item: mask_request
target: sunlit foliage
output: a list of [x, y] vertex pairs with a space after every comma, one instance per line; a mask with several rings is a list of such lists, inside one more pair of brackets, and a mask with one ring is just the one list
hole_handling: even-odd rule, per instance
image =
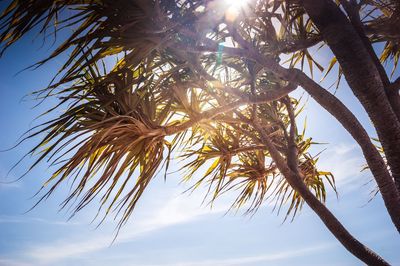
[[[297, 129], [295, 117], [301, 109], [297, 100], [287, 95], [297, 87], [267, 72], [255, 61], [244, 56], [250, 47], [269, 59], [279, 63], [284, 55], [291, 67], [307, 65], [311, 74], [317, 69], [324, 72], [324, 67], [314, 59], [309, 51], [310, 47], [323, 45], [321, 35], [296, 1], [261, 1], [249, 0], [234, 6], [227, 1], [167, 0], [71, 0], [67, 1], [49, 0], [13, 0], [0, 18], [0, 40], [4, 50], [32, 29], [38, 29], [46, 37], [60, 32], [70, 35], [48, 58], [38, 63], [38, 66], [64, 53], [68, 53], [68, 59], [50, 86], [37, 92], [38, 98], [57, 97], [60, 103], [49, 111], [63, 110], [59, 117], [40, 126], [26, 138], [42, 138], [40, 143], [29, 152], [38, 155], [35, 164], [45, 160], [57, 169], [43, 187], [46, 191], [42, 199], [47, 197], [66, 180], [72, 181], [71, 193], [62, 206], [73, 203], [75, 214], [93, 200], [100, 201], [100, 210], [104, 216], [111, 212], [120, 213], [120, 226], [126, 222], [149, 183], [162, 169], [166, 173], [175, 153], [184, 159], [184, 179], [194, 183], [193, 190], [203, 184], [208, 186], [208, 198], [212, 201], [227, 191], [238, 194], [232, 208], [247, 206], [247, 212], [253, 212], [268, 199], [272, 199], [278, 211], [287, 203], [286, 215], [294, 216], [303, 204], [303, 198], [285, 181], [263, 140], [266, 136], [292, 170], [299, 173], [307, 186], [321, 202], [326, 200], [325, 181], [335, 190], [332, 173], [316, 170], [317, 157], [310, 154], [309, 149], [313, 142]], [[381, 56], [382, 61], [393, 60], [397, 66], [399, 55], [399, 22], [393, 14], [399, 10], [397, 1], [361, 1], [357, 6], [359, 22], [366, 25], [372, 42], [383, 42], [385, 46]], [[325, 71], [330, 72], [337, 60], [333, 59]], [[104, 65], [105, 61], [117, 61], [111, 68]]]

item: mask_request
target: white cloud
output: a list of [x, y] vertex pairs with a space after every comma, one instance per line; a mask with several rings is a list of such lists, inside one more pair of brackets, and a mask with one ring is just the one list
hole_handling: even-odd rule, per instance
[[17, 189], [22, 187], [22, 186], [21, 182], [15, 182], [11, 183], [0, 183], [0, 190], [3, 189]]
[[367, 171], [363, 172], [361, 170], [366, 164], [364, 159], [358, 146], [354, 144], [348, 144], [343, 143], [330, 147], [324, 152], [322, 154], [318, 163], [319, 169], [325, 171], [331, 171], [335, 178], [338, 189], [351, 189], [364, 183], [369, 180], [363, 176], [368, 173]]
[[[170, 226], [188, 222], [201, 218], [202, 216], [214, 214], [227, 210], [227, 206], [223, 204], [219, 204], [211, 210], [208, 208], [199, 208], [199, 202], [201, 202], [200, 194], [197, 193], [190, 196], [186, 195], [182, 195], [175, 197], [163, 204], [160, 204], [161, 208], [157, 209], [152, 209], [152, 214], [137, 220], [132, 224], [132, 228], [125, 227], [114, 245], [132, 241], [141, 236]], [[112, 235], [104, 234], [105, 235], [90, 237], [90, 239], [80, 238], [63, 239], [49, 244], [38, 246], [36, 245], [28, 249], [22, 256], [42, 265], [51, 265], [58, 261], [65, 259], [69, 259], [81, 256], [85, 254], [98, 251], [110, 247], [112, 240]]]
[[25, 223], [40, 223], [52, 225], [60, 225], [64, 226], [77, 225], [81, 223], [76, 222], [68, 222], [62, 221], [48, 220], [40, 218], [34, 217], [29, 217], [21, 215], [19, 216], [0, 216], [0, 223], [8, 223], [12, 224]]
[[334, 243], [323, 243], [318, 245], [314, 246], [307, 247], [299, 249], [294, 249], [278, 252], [263, 255], [243, 257], [224, 259], [218, 259], [198, 261], [190, 261], [173, 263], [163, 264], [158, 264], [150, 265], [146, 264], [146, 266], [228, 266], [245, 265], [253, 263], [270, 262], [288, 259], [299, 257], [307, 255], [324, 250], [326, 250], [338, 246]]
[[11, 266], [30, 266], [33, 264], [24, 263], [26, 262], [21, 262], [10, 259], [6, 259], [0, 258], [0, 265]]

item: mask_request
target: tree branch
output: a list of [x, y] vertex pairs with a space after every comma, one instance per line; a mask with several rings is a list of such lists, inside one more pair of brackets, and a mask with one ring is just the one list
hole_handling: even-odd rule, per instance
[[[297, 69], [287, 69], [281, 66], [274, 59], [266, 57], [261, 54], [253, 48], [247, 50], [239, 48], [224, 49], [224, 53], [234, 56], [242, 57], [254, 60], [269, 71], [288, 82], [302, 86], [318, 103], [338, 120], [357, 142], [361, 148], [373, 175], [377, 183], [382, 196], [391, 218], [398, 231], [400, 232], [400, 197], [395, 184], [391, 175], [387, 169], [386, 165], [376, 148], [372, 143], [367, 133], [359, 121], [343, 103], [311, 79], [304, 73]], [[217, 44], [214, 43], [213, 46], [202, 46], [198, 52], [217, 52]], [[245, 41], [237, 32], [233, 31], [232, 36], [239, 40], [238, 43]], [[214, 41], [210, 40], [206, 43], [210, 44]], [[192, 47], [195, 52], [197, 47]]]
[[295, 116], [292, 104], [289, 97], [285, 97], [283, 102], [285, 105], [288, 112], [289, 117], [290, 121], [290, 129], [288, 141], [287, 159], [288, 165], [291, 170], [296, 173], [300, 173], [298, 171], [298, 149], [296, 143], [296, 137], [297, 133], [296, 122]]
[[326, 110], [337, 119], [361, 147], [363, 154], [376, 181], [385, 203], [391, 218], [398, 231], [400, 231], [400, 197], [392, 177], [387, 169], [386, 164], [378, 151], [371, 141], [369, 135], [351, 111], [338, 99], [320, 86], [299, 70], [291, 70], [294, 72], [298, 72], [297, 77], [299, 84]]
[[[400, 153], [398, 152], [400, 148], [400, 122], [399, 118], [400, 108], [400, 97], [392, 92], [388, 95], [386, 83], [381, 77], [379, 70], [370, 55], [359, 35], [340, 8], [332, 0], [322, 0], [318, 1], [310, 0], [303, 0], [301, 3], [303, 7], [323, 36], [325, 41], [335, 55], [342, 69], [351, 90], [363, 106], [367, 113], [373, 123], [386, 156], [389, 167], [394, 178], [397, 188], [400, 194]], [[399, 101], [398, 106], [394, 101]], [[400, 224], [398, 228], [400, 232]]]
[[164, 135], [173, 135], [188, 129], [198, 123], [205, 121], [210, 120], [221, 114], [234, 110], [243, 105], [252, 104], [261, 104], [266, 103], [277, 100], [285, 96], [296, 89], [298, 85], [290, 84], [286, 86], [279, 89], [269, 91], [262, 95], [254, 96], [248, 96], [236, 101], [226, 105], [215, 108], [205, 111], [193, 118], [188, 121], [182, 123], [178, 125], [170, 126], [164, 126]]
[[284, 158], [280, 154], [273, 144], [265, 130], [256, 122], [254, 125], [257, 130], [260, 134], [262, 140], [265, 144], [272, 158], [279, 170], [284, 176], [286, 180], [301, 196], [304, 200], [315, 212], [330, 231], [345, 247], [361, 260], [370, 265], [389, 265], [385, 260], [365, 246], [351, 235], [347, 230], [327, 208], [327, 207], [318, 200], [305, 185], [300, 175], [295, 173], [288, 167]]

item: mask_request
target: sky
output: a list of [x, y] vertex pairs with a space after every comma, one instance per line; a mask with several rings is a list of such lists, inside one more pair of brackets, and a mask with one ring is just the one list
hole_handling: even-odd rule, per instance
[[[361, 265], [363, 264], [346, 251], [330, 233], [316, 215], [306, 206], [293, 222], [283, 222], [284, 216], [273, 213], [270, 204], [264, 204], [254, 216], [244, 216], [240, 213], [225, 213], [232, 202], [233, 193], [221, 198], [212, 209], [203, 203], [204, 188], [191, 194], [183, 193], [188, 186], [180, 183], [181, 177], [180, 173], [170, 174], [165, 183], [162, 176], [157, 177], [145, 193], [129, 222], [122, 229], [117, 239], [113, 242], [117, 222], [109, 219], [99, 227], [92, 221], [98, 206], [94, 203], [70, 220], [68, 210], [59, 210], [59, 205], [68, 193], [67, 185], [57, 191], [54, 195], [31, 211], [27, 212], [35, 203], [37, 198], [32, 198], [46, 179], [51, 173], [45, 164], [41, 164], [18, 182], [0, 185], [0, 265], [14, 266], [31, 265], [87, 265], [180, 266], [225, 266], [242, 265], [249, 266], [272, 265]], [[321, 169], [332, 171], [336, 178], [339, 194], [338, 199], [330, 189], [327, 205], [353, 235], [394, 265], [400, 265], [400, 239], [386, 212], [379, 195], [371, 199], [371, 192], [375, 186], [368, 171], [359, 172], [365, 164], [359, 148], [341, 126], [310, 98], [302, 118], [307, 117], [307, 134], [318, 142], [325, 143], [316, 149], [327, 149], [322, 153], [319, 165]], [[31, 34], [6, 52], [0, 60], [0, 151], [12, 147], [24, 132], [41, 121], [34, 119], [52, 104], [52, 100], [34, 108], [37, 102], [27, 95], [34, 90], [45, 87], [63, 62], [64, 57], [52, 61], [36, 70], [19, 71], [45, 57], [55, 47], [49, 42], [43, 45], [40, 38], [33, 41], [35, 35]], [[11, 150], [0, 153], [0, 181], [14, 180], [22, 174], [33, 161], [28, 157], [13, 172], [6, 174], [36, 141], [29, 141]], [[374, 137], [373, 131], [368, 118], [344, 82], [336, 94], [356, 115]], [[327, 64], [331, 55], [323, 52], [318, 58]], [[330, 76], [323, 84], [331, 84], [335, 76]]]

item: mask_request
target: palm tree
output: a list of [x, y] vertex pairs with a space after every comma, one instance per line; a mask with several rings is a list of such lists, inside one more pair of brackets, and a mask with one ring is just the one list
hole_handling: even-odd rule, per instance
[[[324, 205], [327, 183], [336, 191], [334, 179], [330, 172], [317, 170], [316, 162], [319, 158], [308, 151], [314, 143], [296, 128], [296, 116], [301, 109], [298, 101], [288, 95], [300, 86], [337, 119], [360, 146], [395, 226], [400, 231], [400, 142], [400, 110], [399, 81], [391, 82], [381, 62], [393, 62], [396, 68], [399, 56], [399, 37], [395, 30], [399, 25], [399, 4], [395, 1], [340, 1], [341, 8], [332, 0], [274, 1], [249, 0], [240, 5], [217, 0], [153, 0], [83, 0], [53, 1], [13, 0], [0, 17], [0, 39], [4, 50], [37, 26], [44, 36], [71, 28], [73, 32], [48, 58], [38, 63], [37, 67], [65, 52], [71, 54], [50, 86], [37, 92], [38, 98], [58, 97], [60, 103], [49, 110], [64, 109], [62, 115], [41, 125], [27, 135], [25, 139], [41, 137], [41, 141], [29, 153], [40, 154], [32, 167], [45, 160], [58, 168], [43, 186], [46, 191], [41, 199], [48, 197], [65, 180], [73, 180], [73, 190], [62, 205], [74, 204], [74, 214], [96, 198], [100, 198], [100, 213], [104, 218], [112, 212], [120, 216], [119, 227], [127, 221], [146, 187], [161, 169], [167, 172], [173, 154], [178, 151], [184, 160], [185, 180], [195, 179], [196, 173], [202, 172], [193, 189], [202, 184], [209, 186], [208, 198], [213, 201], [224, 192], [239, 188], [239, 193], [231, 207], [247, 206], [249, 212], [255, 211], [268, 198], [273, 198], [278, 211], [287, 203], [286, 216], [294, 218], [305, 202], [310, 206], [336, 238], [353, 254], [369, 265], [389, 265], [384, 260], [353, 237]], [[312, 76], [314, 67], [324, 69], [310, 54], [308, 49], [318, 44], [325, 45], [335, 54], [326, 72], [330, 72], [336, 63], [340, 64], [339, 78], [343, 75], [371, 118], [382, 144], [385, 160], [361, 124], [344, 104], [303, 72], [304, 62], [308, 65]], [[371, 45], [376, 42], [385, 42], [385, 49], [379, 59]], [[104, 59], [118, 59], [112, 68], [105, 66]], [[280, 62], [281, 55], [289, 56], [289, 68]], [[134, 178], [136, 183], [131, 188], [127, 183]]]

